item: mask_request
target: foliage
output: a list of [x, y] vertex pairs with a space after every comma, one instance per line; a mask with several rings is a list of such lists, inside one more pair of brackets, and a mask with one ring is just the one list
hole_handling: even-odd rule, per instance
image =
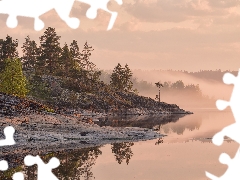
[[40, 76], [37, 76], [35, 75], [28, 80], [29, 84], [28, 82], [29, 95], [31, 95], [31, 96], [45, 100], [49, 100], [51, 96], [50, 94], [50, 90], [47, 84], [47, 83], [44, 82]]
[[133, 155], [133, 153], [131, 149], [131, 145], [132, 146], [135, 144], [132, 142], [125, 142], [121, 143], [113, 143], [111, 149], [112, 149], [112, 153], [114, 153], [116, 160], [120, 165], [125, 158], [127, 164], [129, 164], [129, 162], [131, 158]]
[[26, 87], [27, 83], [27, 81], [23, 74], [22, 69], [22, 65], [20, 59], [15, 58], [13, 59], [7, 59], [4, 61], [5, 65], [5, 67], [0, 76], [1, 83], [0, 84], [0, 91], [5, 93], [22, 97], [26, 97], [25, 96], [28, 91]]
[[37, 62], [37, 58], [39, 54], [39, 48], [38, 48], [36, 43], [33, 39], [32, 41], [28, 35], [25, 39], [25, 43], [24, 41], [22, 48], [21, 46], [23, 53], [23, 57], [22, 55], [21, 60], [23, 64], [23, 70], [26, 71], [28, 70], [36, 72], [35, 71], [35, 70]]
[[117, 89], [121, 91], [125, 90], [130, 91], [128, 90], [132, 90], [133, 84], [131, 80], [132, 74], [131, 70], [130, 69], [126, 63], [125, 67], [122, 67], [120, 63], [118, 63], [118, 64], [114, 69], [110, 77], [111, 79], [110, 84]]
[[55, 28], [48, 27], [45, 31], [43, 35], [39, 38], [40, 40], [40, 53], [39, 60], [43, 62], [41, 62], [42, 67], [44, 67], [44, 71], [46, 68], [46, 72], [44, 73], [55, 74], [56, 72], [56, 71], [59, 67], [59, 63], [58, 61], [61, 53], [60, 40], [60, 36], [57, 36], [57, 33], [55, 32]]
[[6, 40], [0, 39], [0, 70], [1, 72], [4, 68], [4, 60], [10, 58], [16, 58], [18, 57], [18, 53], [17, 49], [18, 45], [18, 39], [14, 40], [8, 35], [7, 34]]

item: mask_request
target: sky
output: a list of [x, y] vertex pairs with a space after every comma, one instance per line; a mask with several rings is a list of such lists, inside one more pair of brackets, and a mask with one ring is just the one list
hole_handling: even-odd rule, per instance
[[240, 67], [240, 0], [123, 0], [123, 5], [119, 5], [113, 0], [109, 1], [108, 8], [119, 13], [112, 30], [107, 31], [107, 27], [110, 19], [110, 14], [99, 9], [97, 18], [93, 20], [86, 17], [86, 12], [90, 6], [76, 0], [71, 11], [70, 16], [79, 18], [81, 22], [79, 28], [75, 29], [71, 29], [65, 22], [61, 20], [54, 9], [40, 16], [45, 24], [45, 28], [40, 31], [34, 31], [34, 19], [26, 17], [18, 17], [18, 24], [17, 28], [11, 29], [6, 26], [7, 14], [0, 14], [0, 38], [4, 39], [8, 34], [15, 39], [19, 39], [19, 52], [27, 34], [32, 39], [39, 43], [39, 37], [43, 34], [45, 29], [50, 26], [56, 29], [57, 34], [61, 36], [61, 46], [65, 43], [69, 44], [76, 39], [81, 49], [86, 41], [95, 49], [92, 54], [91, 61], [96, 64], [99, 69], [113, 69], [119, 62], [123, 65], [127, 63], [131, 69], [144, 69], [148, 70], [157, 69], [188, 70], [186, 71], [213, 70], [219, 69], [226, 70], [238, 70]]

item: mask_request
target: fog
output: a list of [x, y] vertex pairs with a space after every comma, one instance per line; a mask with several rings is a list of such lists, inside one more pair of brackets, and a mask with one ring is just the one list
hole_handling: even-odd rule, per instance
[[[201, 108], [215, 108], [215, 101], [218, 99], [229, 100], [232, 92], [233, 85], [227, 85], [220, 81], [212, 80], [210, 76], [209, 79], [203, 78], [197, 78], [189, 74], [179, 71], [166, 71], [154, 70], [150, 71], [146, 70], [133, 70], [133, 76], [139, 81], [146, 81], [155, 85], [156, 82], [160, 81], [161, 83], [169, 81], [173, 83], [179, 80], [182, 80], [185, 86], [192, 84], [196, 85], [199, 84], [202, 94], [209, 97], [209, 99], [197, 97], [193, 94], [189, 93], [187, 94], [177, 93], [169, 93], [161, 91], [161, 101], [169, 103], [173, 103], [178, 105], [182, 108], [192, 108], [196, 107]], [[140, 95], [149, 96], [147, 97], [155, 98], [158, 93], [158, 88], [152, 89], [145, 89], [140, 87], [138, 90]]]

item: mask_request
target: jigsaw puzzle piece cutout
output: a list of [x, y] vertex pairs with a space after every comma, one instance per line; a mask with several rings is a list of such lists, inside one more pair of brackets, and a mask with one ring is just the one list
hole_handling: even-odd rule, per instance
[[239, 109], [240, 105], [240, 74], [240, 70], [239, 68], [238, 76], [235, 76], [229, 73], [226, 73], [223, 78], [224, 83], [229, 84], [234, 84], [233, 90], [229, 102], [227, 102], [229, 106], [230, 106], [234, 117], [236, 122], [239, 121], [240, 123], [240, 113]]
[[39, 156], [33, 156], [29, 155], [25, 157], [24, 160], [25, 165], [30, 166], [37, 164], [38, 168], [38, 180], [44, 180], [49, 179], [54, 180], [58, 180], [58, 178], [52, 173], [52, 169], [56, 168], [60, 165], [60, 161], [56, 158], [55, 157], [51, 158], [47, 165], [45, 164]]
[[223, 82], [226, 84], [230, 85], [231, 84], [235, 84], [237, 81], [237, 77], [230, 73], [225, 73], [223, 77]]
[[78, 18], [74, 17], [70, 17], [70, 13], [74, 4], [75, 0], [58, 0], [58, 1], [55, 6], [55, 9], [61, 19], [66, 22], [67, 25], [73, 29], [77, 29], [78, 28], [80, 24], [80, 20]]
[[14, 173], [12, 177], [13, 180], [24, 180], [24, 176], [22, 172], [16, 172], [18, 173]]
[[215, 145], [220, 146], [224, 141], [224, 136], [226, 136], [230, 138], [240, 144], [240, 123], [236, 123], [232, 124], [224, 128], [219, 132], [214, 135], [212, 141]]
[[[89, 19], [95, 19], [97, 16], [97, 11], [100, 9], [105, 11], [111, 14], [111, 16], [108, 26], [107, 30], [113, 29], [112, 28], [116, 20], [118, 13], [116, 12], [110, 11], [107, 6], [110, 0], [77, 0], [77, 1], [90, 5], [91, 7], [87, 10], [86, 15]], [[122, 0], [114, 0], [120, 5], [124, 4], [123, 3]]]
[[222, 153], [219, 158], [219, 161], [223, 164], [229, 165], [227, 170], [221, 177], [217, 177], [217, 176], [210, 174], [212, 173], [205, 172], [206, 176], [212, 180], [239, 180], [240, 178], [240, 173], [239, 169], [240, 165], [240, 151], [239, 147], [238, 150], [234, 158], [232, 159], [231, 160], [230, 156], [225, 153]]
[[0, 163], [0, 171], [6, 171], [8, 168], [8, 162], [4, 160], [1, 160]]
[[6, 139], [0, 140], [0, 146], [3, 146], [12, 145], [16, 144], [14, 138], [14, 134], [15, 130], [12, 126], [8, 126], [4, 128], [4, 132], [5, 138]]
[[15, 28], [18, 24], [17, 16], [22, 16], [27, 17], [34, 18], [34, 29], [37, 31], [42, 30], [44, 27], [44, 22], [38, 18], [40, 17], [40, 16], [53, 9], [55, 9], [58, 14], [62, 20], [66, 22], [70, 27], [76, 29], [78, 26], [79, 28], [80, 20], [76, 18], [71, 18], [69, 17], [74, 1], [75, 0], [4, 0], [0, 1], [0, 13], [3, 14], [8, 14], [9, 16], [6, 23], [8, 27], [13, 28]]
[[227, 106], [230, 106], [230, 103], [227, 101], [221, 100], [217, 100], [216, 102], [216, 106], [219, 110], [223, 110], [227, 108]]

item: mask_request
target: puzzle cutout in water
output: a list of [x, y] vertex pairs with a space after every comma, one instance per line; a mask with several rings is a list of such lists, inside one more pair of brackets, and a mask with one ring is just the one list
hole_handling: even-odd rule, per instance
[[[44, 29], [44, 22], [38, 18], [40, 16], [53, 9], [54, 9], [62, 20], [65, 21], [68, 26], [74, 29], [78, 28], [80, 24], [80, 19], [73, 17], [69, 17], [72, 8], [75, 0], [0, 0], [0, 14], [8, 14], [9, 16], [6, 23], [8, 27], [13, 28], [17, 27], [18, 23], [17, 16], [21, 16], [34, 18], [34, 29], [37, 31]], [[97, 11], [101, 9], [111, 14], [111, 17], [108, 26], [107, 30], [111, 30], [113, 26], [118, 14], [117, 12], [110, 11], [107, 7], [110, 0], [76, 0], [89, 5], [92, 6], [87, 10], [86, 15], [89, 19], [95, 19], [97, 15]], [[114, 0], [120, 5], [122, 5], [122, 0]]]
[[[223, 143], [224, 139], [224, 135], [239, 143], [240, 145], [240, 113], [239, 109], [240, 105], [240, 69], [237, 77], [229, 73], [226, 73], [223, 78], [224, 83], [227, 84], [234, 84], [234, 86], [232, 94], [229, 103], [228, 101], [218, 100], [216, 103], [216, 105], [219, 110], [224, 110], [229, 105], [231, 109], [236, 122], [222, 129], [221, 131], [214, 135], [212, 141], [215, 145], [219, 146]], [[239, 180], [240, 178], [240, 173], [239, 169], [240, 165], [240, 148], [239, 148], [234, 158], [232, 160], [226, 153], [222, 153], [219, 158], [219, 160], [222, 164], [226, 164], [228, 165], [228, 169], [227, 170], [221, 177], [217, 177], [207, 172], [206, 171], [206, 176], [212, 180]]]
[[[33, 156], [29, 155], [24, 158], [24, 162], [26, 166], [32, 166], [35, 164], [37, 164], [38, 170], [37, 175], [37, 179], [40, 180], [47, 180], [45, 179], [52, 180], [58, 180], [58, 178], [52, 173], [52, 169], [56, 168], [60, 165], [60, 161], [55, 157], [51, 158], [49, 162], [46, 165], [39, 156]], [[15, 145], [14, 136], [15, 129], [11, 126], [7, 126], [9, 127], [5, 127], [4, 132], [5, 138], [4, 140], [0, 140], [0, 146]], [[24, 180], [24, 174], [21, 172], [17, 172], [13, 174], [12, 179], [15, 180]], [[8, 162], [4, 160], [1, 160], [0, 163], [0, 171], [6, 171], [8, 168]]]

